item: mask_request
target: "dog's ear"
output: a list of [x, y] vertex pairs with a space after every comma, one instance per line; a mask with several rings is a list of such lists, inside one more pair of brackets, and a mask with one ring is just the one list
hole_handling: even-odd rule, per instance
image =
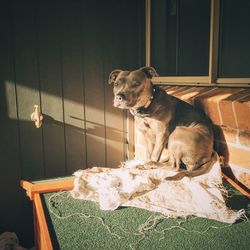
[[147, 77], [151, 79], [152, 77], [156, 77], [159, 76], [155, 69], [152, 67], [142, 67], [141, 69], [147, 76]]
[[115, 70], [110, 73], [108, 83], [110, 84], [114, 83], [114, 82], [116, 79], [118, 75], [122, 70], [118, 69]]

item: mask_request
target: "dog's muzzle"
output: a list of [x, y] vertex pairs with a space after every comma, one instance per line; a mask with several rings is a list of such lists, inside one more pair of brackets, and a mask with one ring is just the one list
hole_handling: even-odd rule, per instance
[[116, 95], [115, 96], [115, 101], [118, 102], [122, 102], [126, 100], [126, 98], [125, 94], [121, 93]]
[[120, 108], [127, 108], [128, 101], [126, 95], [123, 93], [118, 93], [120, 94], [116, 94], [114, 98], [114, 106]]

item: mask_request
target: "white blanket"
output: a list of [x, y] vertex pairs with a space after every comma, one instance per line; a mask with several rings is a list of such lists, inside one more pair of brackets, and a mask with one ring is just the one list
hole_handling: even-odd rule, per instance
[[177, 173], [164, 168], [144, 169], [137, 169], [138, 161], [130, 161], [124, 163], [122, 167], [115, 169], [96, 167], [78, 171], [74, 173], [75, 177], [74, 188], [71, 193], [74, 198], [98, 202], [102, 210], [114, 210], [120, 206], [129, 206], [141, 208], [151, 211], [159, 212], [166, 216], [173, 217], [195, 215], [228, 223], [232, 223], [242, 216], [243, 211], [234, 211], [226, 207], [225, 201], [223, 197], [222, 179], [220, 167], [218, 163], [214, 165], [209, 173], [199, 176], [191, 178], [187, 177], [177, 181], [165, 180], [166, 176], [172, 176]]

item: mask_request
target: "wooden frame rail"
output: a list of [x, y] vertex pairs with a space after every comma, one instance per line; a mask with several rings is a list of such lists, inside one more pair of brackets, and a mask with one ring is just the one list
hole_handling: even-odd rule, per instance
[[[40, 193], [53, 192], [65, 190], [69, 190], [73, 189], [74, 185], [74, 177], [66, 178], [66, 179], [62, 178], [61, 180], [49, 180], [44, 182], [34, 183], [27, 181], [22, 180], [20, 184], [23, 189], [24, 189], [31, 200], [33, 204], [34, 221], [35, 233], [36, 249], [41, 250], [53, 250], [53, 246], [49, 232], [48, 226], [46, 220], [45, 214], [43, 208]], [[224, 173], [222, 175], [224, 179], [228, 182], [245, 196], [250, 199], [250, 193], [242, 188], [235, 181], [229, 177]]]
[[53, 247], [48, 228], [45, 215], [42, 204], [40, 193], [53, 192], [63, 190], [68, 190], [73, 189], [74, 185], [74, 177], [70, 177], [65, 179], [64, 178], [46, 182], [39, 182], [35, 183], [23, 180], [21, 180], [20, 185], [26, 192], [27, 196], [29, 197], [33, 204], [34, 227], [35, 231], [35, 237], [36, 249], [41, 250], [53, 250]]

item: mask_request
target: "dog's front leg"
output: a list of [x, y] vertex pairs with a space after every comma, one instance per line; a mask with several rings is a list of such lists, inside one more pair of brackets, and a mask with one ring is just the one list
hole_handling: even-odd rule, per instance
[[163, 149], [165, 146], [168, 136], [169, 135], [165, 132], [160, 133], [158, 132], [156, 136], [156, 139], [154, 148], [151, 156], [151, 160], [154, 161], [159, 161], [160, 159], [161, 154], [163, 150]]
[[153, 154], [154, 144], [152, 138], [152, 136], [148, 133], [147, 132], [145, 137], [146, 147], [146, 160], [149, 161], [151, 160], [152, 152]]

